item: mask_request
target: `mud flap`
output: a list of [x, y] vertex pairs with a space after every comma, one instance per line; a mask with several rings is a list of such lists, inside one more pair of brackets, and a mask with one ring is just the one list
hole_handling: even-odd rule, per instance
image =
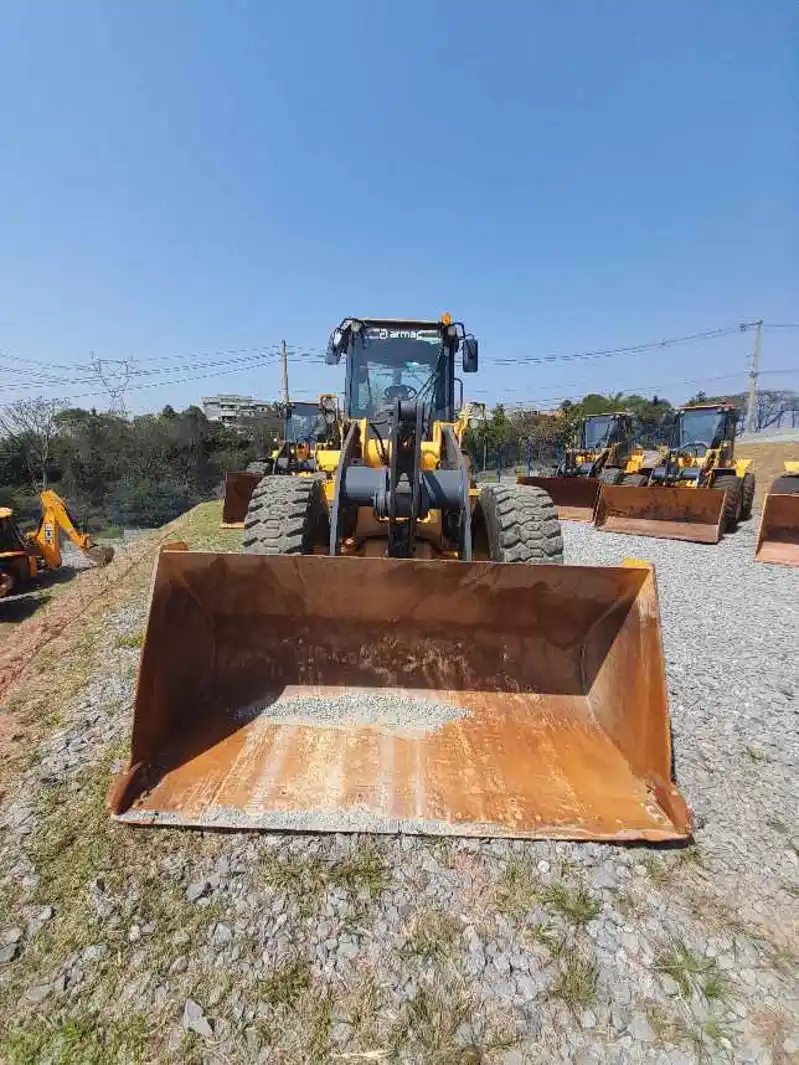
[[799, 567], [799, 493], [770, 493], [766, 496], [760, 523], [755, 554], [755, 561]]
[[600, 568], [366, 558], [163, 552], [158, 561], [135, 701], [130, 768], [115, 781], [108, 800], [119, 820], [138, 824], [613, 840], [674, 840], [690, 835], [691, 815], [672, 781], [667, 697], [654, 571], [650, 568]]
[[549, 477], [521, 476], [517, 478], [518, 483], [540, 487], [547, 492], [555, 505], [559, 520], [592, 521], [601, 482], [597, 478], [577, 477]]
[[243, 529], [250, 501], [255, 489], [262, 479], [262, 474], [239, 471], [226, 473], [221, 528]]
[[725, 493], [720, 490], [666, 486], [644, 487], [602, 485], [593, 522], [597, 528], [604, 531], [715, 544], [721, 540], [723, 529]]

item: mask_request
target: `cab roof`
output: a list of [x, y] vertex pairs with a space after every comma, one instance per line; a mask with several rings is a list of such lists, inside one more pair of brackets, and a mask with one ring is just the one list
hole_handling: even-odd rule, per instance
[[738, 408], [731, 404], [727, 403], [709, 403], [705, 404], [686, 404], [678, 408], [679, 412], [691, 410], [714, 410], [726, 412], [731, 411], [738, 412]]

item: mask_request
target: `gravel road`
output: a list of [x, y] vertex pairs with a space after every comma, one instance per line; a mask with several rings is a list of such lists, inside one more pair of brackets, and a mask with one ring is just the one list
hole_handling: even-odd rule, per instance
[[141, 591], [106, 621], [87, 681], [0, 807], [0, 1009], [10, 1025], [0, 1050], [11, 1063], [40, 1061], [317, 1062], [340, 1061], [521, 1065], [526, 1062], [784, 1065], [799, 1060], [797, 970], [799, 873], [796, 782], [799, 759], [799, 570], [753, 564], [754, 529], [745, 527], [715, 547], [616, 535], [569, 523], [564, 532], [567, 563], [605, 565], [636, 556], [656, 563], [680, 787], [697, 815], [696, 845], [683, 849], [516, 841], [158, 831], [121, 827], [105, 819], [102, 801], [112, 762], [126, 752], [133, 678], [146, 605]]

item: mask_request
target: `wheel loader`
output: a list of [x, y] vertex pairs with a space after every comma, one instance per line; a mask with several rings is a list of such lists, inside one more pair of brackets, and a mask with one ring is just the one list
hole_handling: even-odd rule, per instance
[[633, 414], [625, 411], [588, 416], [580, 421], [573, 445], [566, 449], [553, 477], [532, 476], [518, 477], [518, 483], [542, 487], [551, 497], [557, 508], [558, 517], [563, 520], [592, 521], [601, 484], [620, 484], [626, 471], [637, 469], [630, 462], [636, 452]]
[[242, 528], [253, 491], [264, 475], [305, 475], [313, 473], [318, 469], [317, 454], [320, 444], [334, 446], [341, 441], [341, 421], [338, 410], [337, 397], [333, 394], [321, 394], [317, 403], [305, 402], [292, 402], [282, 407], [283, 420], [282, 437], [277, 446], [266, 459], [249, 464], [246, 471], [231, 471], [226, 474], [221, 528]]
[[799, 567], [799, 462], [786, 460], [784, 473], [774, 480], [765, 498], [758, 533], [755, 555], [755, 561]]
[[114, 558], [113, 548], [95, 545], [88, 534], [80, 531], [76, 519], [72, 516], [63, 500], [53, 490], [44, 490], [40, 495], [42, 515], [36, 531], [22, 534], [15, 522], [12, 509], [6, 507], [0, 508], [0, 599], [23, 592], [29, 584], [46, 572], [56, 570], [62, 565], [61, 540], [62, 533], [98, 566], [105, 566]]
[[673, 419], [668, 445], [653, 454], [655, 462], [636, 460], [637, 471], [627, 475], [622, 485], [602, 485], [593, 522], [600, 530], [716, 544], [725, 532], [733, 531], [739, 521], [750, 518], [755, 490], [755, 478], [748, 459], [734, 459], [734, 443], [739, 414], [737, 409], [727, 404], [688, 405], [679, 409]]
[[158, 559], [136, 695], [130, 766], [111, 787], [109, 804], [117, 819], [134, 824], [612, 840], [674, 840], [691, 835], [691, 816], [672, 779], [668, 712], [654, 571], [642, 563], [613, 568], [563, 566], [559, 523], [551, 499], [538, 487], [513, 484], [472, 485], [461, 443], [456, 356], [466, 374], [478, 370], [478, 342], [447, 315], [438, 321], [345, 318], [330, 336], [328, 362], [346, 361], [346, 436], [310, 477], [265, 477], [252, 493], [241, 554], [164, 550]]

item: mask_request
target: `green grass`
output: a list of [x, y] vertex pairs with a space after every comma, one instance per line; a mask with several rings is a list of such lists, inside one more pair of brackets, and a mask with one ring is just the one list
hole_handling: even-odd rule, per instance
[[38, 1018], [21, 1027], [11, 1028], [4, 1037], [4, 1051], [8, 1065], [40, 1065], [44, 1060], [57, 1065], [124, 1065], [141, 1065], [153, 1059], [148, 1047], [151, 1038], [146, 1019], [137, 1013], [108, 1026], [98, 1024], [94, 1018], [83, 1013], [56, 1023]]
[[535, 905], [538, 900], [539, 889], [536, 878], [529, 863], [514, 860], [509, 863], [504, 871], [496, 892], [496, 905], [499, 912], [513, 921], [521, 921]]
[[524, 929], [526, 938], [544, 947], [554, 959], [563, 955], [567, 945], [565, 936], [554, 929], [550, 924], [539, 923]]
[[308, 961], [298, 959], [290, 962], [276, 970], [259, 984], [259, 994], [261, 999], [272, 1008], [285, 1007], [293, 1007], [304, 991], [308, 990], [311, 984], [311, 970]]
[[344, 890], [352, 902], [364, 895], [369, 903], [377, 902], [390, 884], [390, 873], [383, 858], [373, 846], [367, 845], [354, 850], [338, 862], [331, 864], [316, 856], [306, 857], [267, 855], [261, 863], [261, 879], [275, 889], [286, 893], [290, 899], [298, 904], [301, 917], [309, 918], [316, 912], [328, 887], [335, 887]]
[[573, 888], [561, 881], [550, 885], [542, 895], [542, 900], [546, 905], [560, 913], [563, 918], [578, 927], [586, 924], [597, 917], [601, 910], [601, 903], [590, 895], [586, 887], [582, 885]]
[[682, 996], [688, 1000], [693, 991], [703, 994], [708, 1001], [724, 1001], [728, 994], [728, 983], [719, 971], [715, 960], [706, 958], [698, 954], [683, 944], [674, 942], [663, 948], [656, 957], [653, 966], [655, 971], [669, 976], [677, 985]]
[[116, 648], [124, 648], [129, 649], [140, 648], [144, 641], [144, 631], [138, 633], [129, 635], [120, 635], [115, 638], [114, 643]]
[[430, 909], [421, 912], [414, 922], [411, 934], [402, 949], [404, 956], [440, 962], [453, 957], [456, 952], [461, 936], [461, 927], [457, 919], [450, 913], [441, 909]]
[[373, 846], [367, 844], [356, 849], [331, 867], [328, 874], [328, 881], [332, 885], [345, 890], [352, 899], [364, 893], [371, 902], [377, 901], [389, 886], [391, 879], [391, 874], [383, 858]]
[[573, 948], [564, 956], [560, 973], [550, 989], [550, 997], [557, 999], [574, 1011], [589, 1006], [596, 1000], [597, 980], [597, 964]]
[[462, 984], [451, 985], [439, 982], [434, 985], [422, 984], [407, 1002], [388, 1039], [389, 1061], [399, 1060], [423, 1063], [427, 1065], [483, 1065], [496, 1060], [492, 1052], [510, 1048], [516, 1040], [493, 1030], [485, 1016], [485, 1012]]

